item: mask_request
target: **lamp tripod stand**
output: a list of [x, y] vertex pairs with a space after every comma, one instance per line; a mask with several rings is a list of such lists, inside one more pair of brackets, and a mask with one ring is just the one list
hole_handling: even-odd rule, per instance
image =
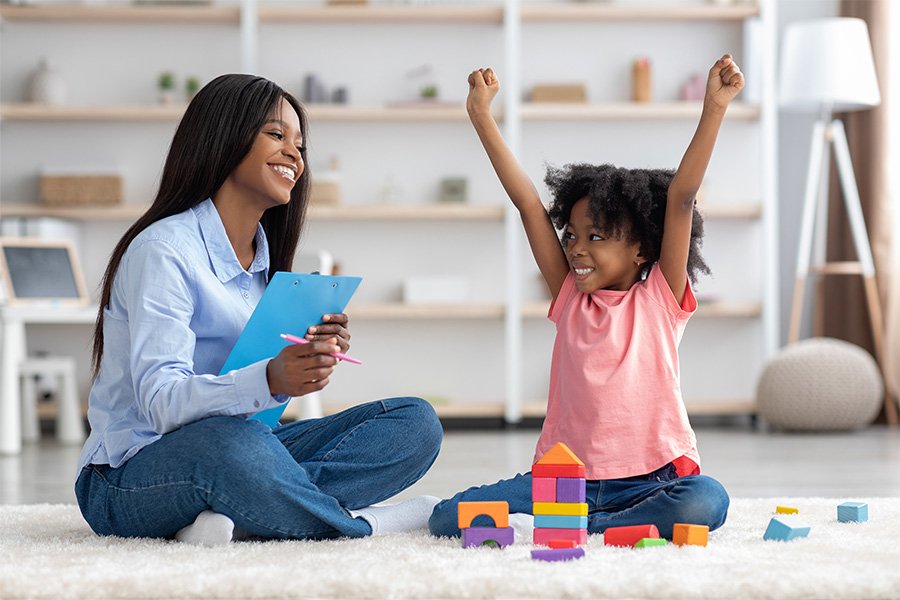
[[[819, 119], [813, 128], [810, 159], [808, 170], [798, 253], [797, 267], [788, 338], [789, 344], [798, 341], [802, 319], [807, 278], [811, 272], [820, 275], [862, 275], [867, 306], [875, 350], [875, 356], [883, 377], [884, 359], [884, 328], [882, 311], [878, 295], [874, 263], [866, 229], [843, 122], [835, 119], [828, 122]], [[826, 143], [833, 147], [843, 194], [844, 205], [848, 215], [857, 261], [827, 262], [824, 257], [814, 267], [811, 263], [811, 251], [814, 243], [813, 234], [816, 230], [816, 247], [821, 248], [825, 233], [825, 218], [817, 230], [815, 224], [817, 211], [822, 209], [827, 216], [827, 195], [820, 193], [819, 184], [822, 180], [823, 162]], [[897, 406], [886, 390], [884, 400], [887, 423], [894, 428], [898, 422]]]

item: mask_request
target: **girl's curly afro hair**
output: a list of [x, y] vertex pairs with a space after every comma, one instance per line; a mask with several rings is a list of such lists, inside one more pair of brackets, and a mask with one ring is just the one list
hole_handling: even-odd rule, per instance
[[[622, 236], [628, 241], [640, 243], [640, 253], [647, 261], [644, 266], [642, 276], [646, 276], [652, 265], [659, 261], [668, 189], [675, 171], [660, 169], [629, 169], [606, 165], [582, 164], [568, 164], [561, 168], [549, 167], [544, 181], [554, 196], [548, 213], [557, 230], [563, 230], [568, 223], [573, 205], [582, 198], [589, 197], [589, 208], [594, 224], [607, 235]], [[710, 270], [700, 252], [703, 234], [703, 218], [694, 206], [687, 271], [691, 282], [695, 284], [699, 273], [709, 274]]]

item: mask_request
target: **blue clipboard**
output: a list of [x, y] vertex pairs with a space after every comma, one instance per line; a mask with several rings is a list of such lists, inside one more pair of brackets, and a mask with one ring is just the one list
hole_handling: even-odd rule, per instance
[[[279, 337], [283, 332], [303, 337], [309, 327], [321, 323], [322, 314], [342, 313], [361, 281], [361, 277], [331, 276], [276, 271], [221, 370], [220, 375], [275, 356], [290, 343]], [[286, 407], [286, 403], [281, 406], [262, 411], [251, 417], [275, 428]]]

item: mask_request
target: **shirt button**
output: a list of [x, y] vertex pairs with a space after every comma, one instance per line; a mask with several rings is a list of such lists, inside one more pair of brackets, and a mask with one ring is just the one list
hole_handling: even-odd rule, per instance
[[257, 400], [255, 401], [254, 402], [254, 406], [258, 408], [260, 406], [260, 402]]
[[244, 291], [243, 293], [242, 291], [242, 295], [246, 300], [249, 296], [248, 292]]

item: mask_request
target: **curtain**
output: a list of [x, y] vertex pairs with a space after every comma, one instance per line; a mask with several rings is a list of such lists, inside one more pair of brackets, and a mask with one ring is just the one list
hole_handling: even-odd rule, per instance
[[[876, 269], [880, 301], [887, 324], [882, 368], [885, 375], [889, 395], [896, 399], [900, 380], [900, 301], [898, 297], [900, 270], [892, 243], [892, 233], [896, 224], [890, 193], [889, 140], [890, 97], [889, 93], [890, 55], [890, 0], [842, 0], [840, 6], [841, 16], [861, 18], [867, 22], [882, 99], [882, 104], [874, 109], [835, 115], [844, 122]], [[861, 277], [838, 275], [821, 278], [821, 313], [815, 334], [843, 339], [863, 347], [876, 354]], [[830, 191], [826, 256], [828, 261], [856, 260], [836, 167], [832, 156], [829, 187]]]

